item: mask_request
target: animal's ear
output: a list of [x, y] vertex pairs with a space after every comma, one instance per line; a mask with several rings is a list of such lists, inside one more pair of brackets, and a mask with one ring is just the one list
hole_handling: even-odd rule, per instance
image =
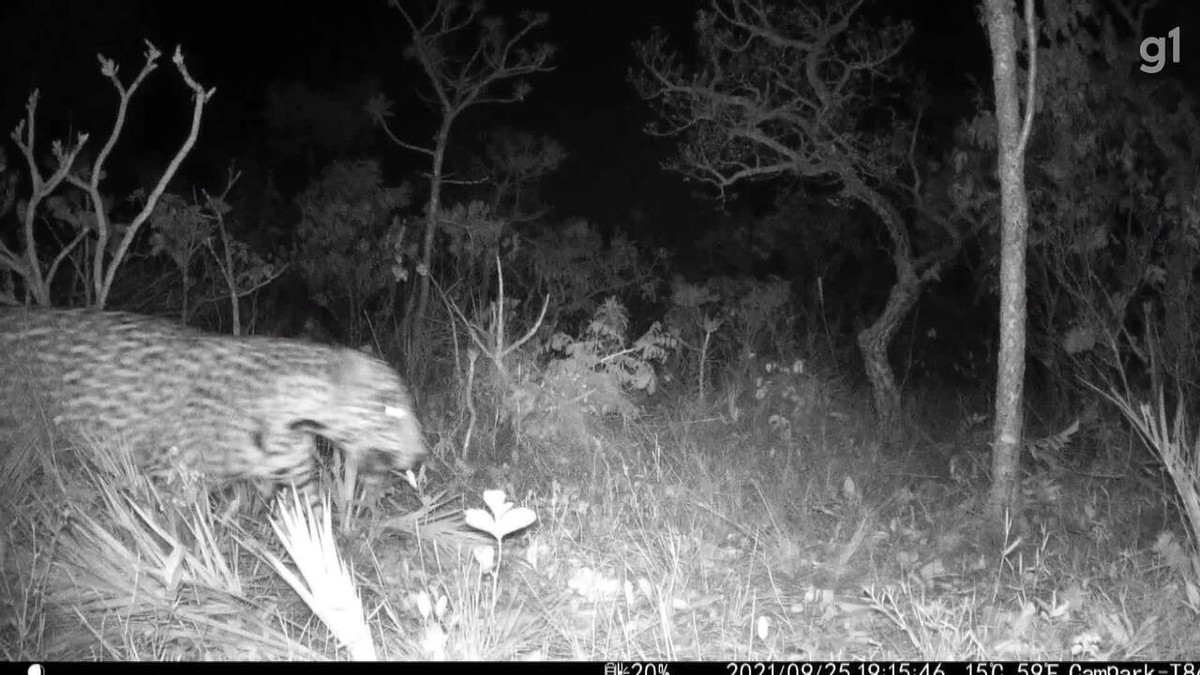
[[347, 384], [363, 382], [369, 380], [372, 366], [371, 358], [357, 350], [349, 349], [339, 349], [335, 358], [334, 369], [334, 380], [339, 384]]

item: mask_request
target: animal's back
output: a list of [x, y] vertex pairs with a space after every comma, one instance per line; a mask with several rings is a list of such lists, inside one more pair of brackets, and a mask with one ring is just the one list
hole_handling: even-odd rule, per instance
[[55, 428], [103, 437], [118, 436], [135, 451], [135, 460], [154, 474], [179, 461], [220, 482], [247, 479], [264, 488], [290, 483], [305, 484], [313, 477], [313, 437], [318, 434], [336, 442], [351, 459], [377, 471], [413, 466], [425, 452], [409, 394], [397, 374], [384, 363], [350, 350], [284, 339], [209, 335], [166, 320], [125, 313], [42, 309], [0, 309], [0, 407], [0, 429], [52, 419]]

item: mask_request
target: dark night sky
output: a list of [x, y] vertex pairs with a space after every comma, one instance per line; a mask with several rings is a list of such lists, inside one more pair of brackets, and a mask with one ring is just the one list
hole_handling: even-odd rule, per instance
[[[111, 118], [112, 93], [97, 72], [95, 52], [119, 59], [124, 77], [131, 78], [141, 63], [142, 38], [149, 38], [166, 53], [181, 43], [194, 76], [219, 90], [208, 110], [201, 145], [242, 143], [262, 133], [261, 112], [265, 88], [270, 82], [300, 80], [325, 87], [367, 75], [379, 76], [390, 95], [416, 81], [413, 68], [399, 57], [405, 35], [399, 16], [381, 0], [354, 0], [345, 3], [256, 0], [180, 3], [157, 0], [101, 0], [86, 3], [67, 0], [7, 0], [0, 25], [28, 27], [23, 31], [8, 30], [0, 67], [0, 120], [7, 131], [20, 115], [25, 95], [34, 85], [42, 89], [42, 114], [100, 131]], [[557, 182], [560, 211], [620, 220], [635, 203], [652, 211], [665, 194], [686, 195], [687, 188], [657, 169], [663, 146], [640, 133], [646, 114], [625, 80], [632, 61], [631, 43], [659, 25], [685, 38], [699, 0], [591, 2], [489, 2], [488, 9], [502, 12], [526, 6], [551, 13], [551, 23], [543, 36], [558, 45], [557, 72], [532, 79], [535, 94], [522, 106], [480, 109], [476, 121], [503, 120], [559, 137], [573, 156]], [[974, 21], [973, 3], [949, 2], [959, 10], [946, 13], [943, 1], [934, 21], [927, 2], [914, 1], [887, 5], [918, 20], [920, 31], [912, 44], [935, 69], [944, 70], [939, 54], [960, 51], [964, 36], [983, 38]], [[164, 58], [164, 65], [143, 91], [138, 111], [153, 118], [182, 119], [188, 102]], [[962, 83], [962, 73], [942, 72], [939, 85]], [[961, 58], [946, 58], [943, 65], [961, 68]], [[938, 24], [949, 21], [966, 24], [943, 30]], [[987, 55], [981, 43], [974, 51]]]
[[[266, 86], [273, 81], [304, 81], [321, 88], [367, 76], [377, 76], [394, 99], [420, 80], [412, 65], [399, 57], [406, 36], [399, 15], [379, 0], [340, 3], [267, 0], [178, 3], [155, 0], [102, 0], [86, 3], [61, 0], [6, 1], [0, 9], [0, 25], [27, 27], [0, 46], [0, 123], [7, 132], [21, 115], [26, 94], [35, 86], [43, 92], [39, 118], [47, 129], [53, 119], [99, 133], [109, 125], [115, 95], [97, 71], [96, 52], [118, 59], [127, 82], [141, 65], [142, 38], [149, 38], [168, 55], [175, 44], [183, 44], [190, 70], [201, 83], [219, 88], [206, 113], [200, 148], [243, 143], [262, 134], [261, 113]], [[540, 37], [558, 44], [557, 72], [533, 77], [534, 94], [524, 106], [478, 108], [466, 124], [501, 120], [559, 137], [573, 156], [559, 181], [559, 200], [563, 213], [611, 210], [615, 201], [628, 208], [638, 190], [630, 181], [670, 181], [656, 170], [658, 158], [640, 131], [644, 114], [625, 81], [633, 39], [647, 35], [654, 24], [686, 29], [690, 20], [692, 3], [626, 3], [580, 3], [541, 3], [551, 14], [551, 25]], [[167, 58], [134, 103], [137, 120], [155, 127], [186, 119], [187, 99]], [[517, 8], [517, 2], [493, 2], [487, 8], [498, 12]], [[398, 110], [410, 119], [426, 119], [419, 110]], [[411, 129], [409, 139], [418, 141], [429, 128]], [[183, 128], [172, 128], [164, 139], [177, 138]], [[131, 127], [128, 141], [136, 143], [139, 130]], [[379, 148], [396, 153], [381, 139]], [[625, 214], [603, 213], [611, 219]]]
[[[400, 17], [381, 0], [352, 0], [348, 2], [291, 2], [283, 0], [213, 0], [191, 3], [156, 0], [2, 0], [0, 18], [7, 37], [0, 49], [0, 124], [6, 133], [21, 115], [25, 96], [34, 85], [42, 89], [42, 118], [92, 129], [95, 139], [107, 131], [115, 96], [97, 71], [96, 51], [118, 59], [127, 82], [141, 65], [142, 38], [152, 39], [168, 56], [176, 43], [183, 45], [190, 69], [200, 82], [219, 89], [206, 115], [200, 146], [216, 154], [231, 144], [244, 145], [263, 134], [261, 112], [266, 86], [273, 81], [304, 81], [321, 88], [367, 76], [377, 76], [392, 97], [420, 81], [412, 66], [399, 58], [405, 35]], [[655, 216], [655, 210], [686, 195], [689, 189], [657, 168], [664, 146], [640, 133], [647, 114], [625, 81], [632, 60], [631, 43], [659, 25], [684, 38], [699, 0], [622, 0], [605, 3], [543, 0], [489, 2], [488, 9], [502, 12], [524, 7], [548, 11], [552, 22], [542, 37], [559, 45], [556, 73], [533, 78], [534, 94], [523, 106], [481, 108], [469, 123], [504, 121], [558, 137], [572, 155], [550, 198], [564, 215], [578, 214], [602, 220], [621, 221], [636, 204]], [[963, 104], [970, 74], [986, 86], [989, 77], [986, 39], [976, 19], [977, 3], [960, 0], [888, 0], [871, 9], [914, 20], [917, 29], [905, 57], [926, 73], [943, 102]], [[167, 139], [178, 138], [186, 120], [189, 101], [166, 57], [162, 68], [149, 82], [134, 111], [143, 127], [130, 129], [132, 144], [167, 120]], [[427, 129], [411, 123], [409, 139], [419, 140]], [[424, 119], [418, 111], [402, 111], [411, 121]], [[380, 139], [379, 148], [397, 153]], [[154, 138], [139, 140], [152, 147]]]

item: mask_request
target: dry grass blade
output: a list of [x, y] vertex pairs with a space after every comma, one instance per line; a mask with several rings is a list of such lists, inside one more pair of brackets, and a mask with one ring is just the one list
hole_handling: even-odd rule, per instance
[[279, 503], [281, 517], [271, 519], [272, 527], [300, 572], [299, 578], [276, 556], [261, 549], [258, 553], [268, 561], [348, 650], [354, 660], [377, 660], [376, 652], [352, 573], [339, 554], [333, 532], [328, 500], [323, 501], [320, 518], [293, 492], [292, 504]]
[[1171, 478], [1177, 494], [1183, 506], [1193, 545], [1193, 572], [1200, 578], [1200, 439], [1190, 441], [1188, 427], [1182, 399], [1177, 406], [1173, 424], [1168, 422], [1162, 390], [1159, 390], [1155, 407], [1148, 404], [1139, 404], [1136, 412], [1131, 402], [1113, 391], [1104, 395], [1117, 406], [1143, 438], [1152, 451], [1159, 457]]
[[382, 529], [393, 530], [436, 543], [470, 547], [482, 545], [491, 545], [493, 540], [480, 532], [466, 526], [461, 506], [456, 499], [448, 498], [443, 493], [429, 498], [424, 505], [410, 512], [384, 520], [379, 525]]
[[[58, 627], [39, 653], [65, 658], [102, 655], [118, 659], [163, 658], [167, 643], [186, 645], [192, 658], [203, 655], [221, 658], [320, 658], [317, 654], [287, 638], [264, 612], [246, 611], [255, 605], [247, 600], [228, 543], [222, 540], [206, 500], [181, 505], [170, 500], [123, 457], [126, 453], [111, 443], [86, 445], [73, 460], [51, 465], [46, 480], [62, 489], [62, 493], [43, 492], [18, 515], [29, 532], [44, 531], [49, 524], [58, 523], [55, 553], [39, 597], [47, 609], [47, 618]], [[22, 575], [33, 575], [34, 568], [17, 570]]]

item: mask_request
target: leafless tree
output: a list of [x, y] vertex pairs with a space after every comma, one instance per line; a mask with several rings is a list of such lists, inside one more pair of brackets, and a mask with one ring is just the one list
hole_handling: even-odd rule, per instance
[[[522, 13], [515, 31], [510, 32], [500, 18], [484, 15], [482, 2], [461, 3], [456, 0], [438, 0], [427, 18], [416, 16], [399, 0], [391, 0], [390, 4], [401, 16], [412, 40], [404, 55], [419, 64], [428, 81], [430, 92], [424, 97], [428, 105], [439, 113], [440, 121], [430, 144], [417, 144], [401, 139], [389, 125], [392, 103], [382, 96], [373, 97], [367, 110], [390, 139], [398, 146], [430, 157], [430, 193], [418, 267], [419, 281], [415, 293], [410, 294], [405, 313], [406, 334], [411, 337], [420, 334], [429, 300], [429, 272], [432, 260], [443, 186], [447, 179], [444, 170], [445, 155], [452, 128], [464, 111], [476, 105], [513, 103], [524, 100], [532, 87], [523, 78], [533, 74], [552, 70], [553, 45], [542, 43], [531, 49], [525, 46], [533, 32], [548, 22], [546, 14]], [[464, 40], [464, 33], [470, 30], [479, 31], [474, 40]]]
[[[110, 223], [105, 197], [101, 194], [100, 185], [105, 176], [104, 166], [125, 127], [129, 102], [146, 79], [157, 67], [161, 52], [147, 40], [144, 65], [129, 86], [121, 82], [116, 62], [99, 55], [101, 71], [120, 95], [113, 128], [92, 164], [81, 160], [89, 135], [81, 132], [72, 142], [53, 141], [52, 148], [56, 168], [45, 177], [36, 160], [36, 113], [39, 95], [35, 90], [26, 103], [26, 118], [18, 123], [11, 136], [24, 157], [31, 177], [30, 197], [20, 207], [22, 252], [11, 251], [0, 242], [0, 270], [6, 270], [23, 279], [25, 290], [39, 306], [51, 304], [50, 288], [61, 264], [90, 237], [95, 238], [91, 252], [90, 279], [84, 279], [89, 305], [104, 308], [117, 273], [139, 231], [152, 214], [158, 201], [198, 138], [204, 107], [217, 90], [206, 90], [192, 78], [186, 67], [181, 50], [177, 47], [172, 59], [181, 78], [194, 95], [189, 133], [147, 197], [138, 213], [127, 223]], [[70, 222], [75, 228], [74, 238], [59, 250], [47, 265], [39, 252], [35, 227], [40, 205], [65, 182], [83, 191], [91, 208], [87, 211], [50, 200], [58, 218]]]

